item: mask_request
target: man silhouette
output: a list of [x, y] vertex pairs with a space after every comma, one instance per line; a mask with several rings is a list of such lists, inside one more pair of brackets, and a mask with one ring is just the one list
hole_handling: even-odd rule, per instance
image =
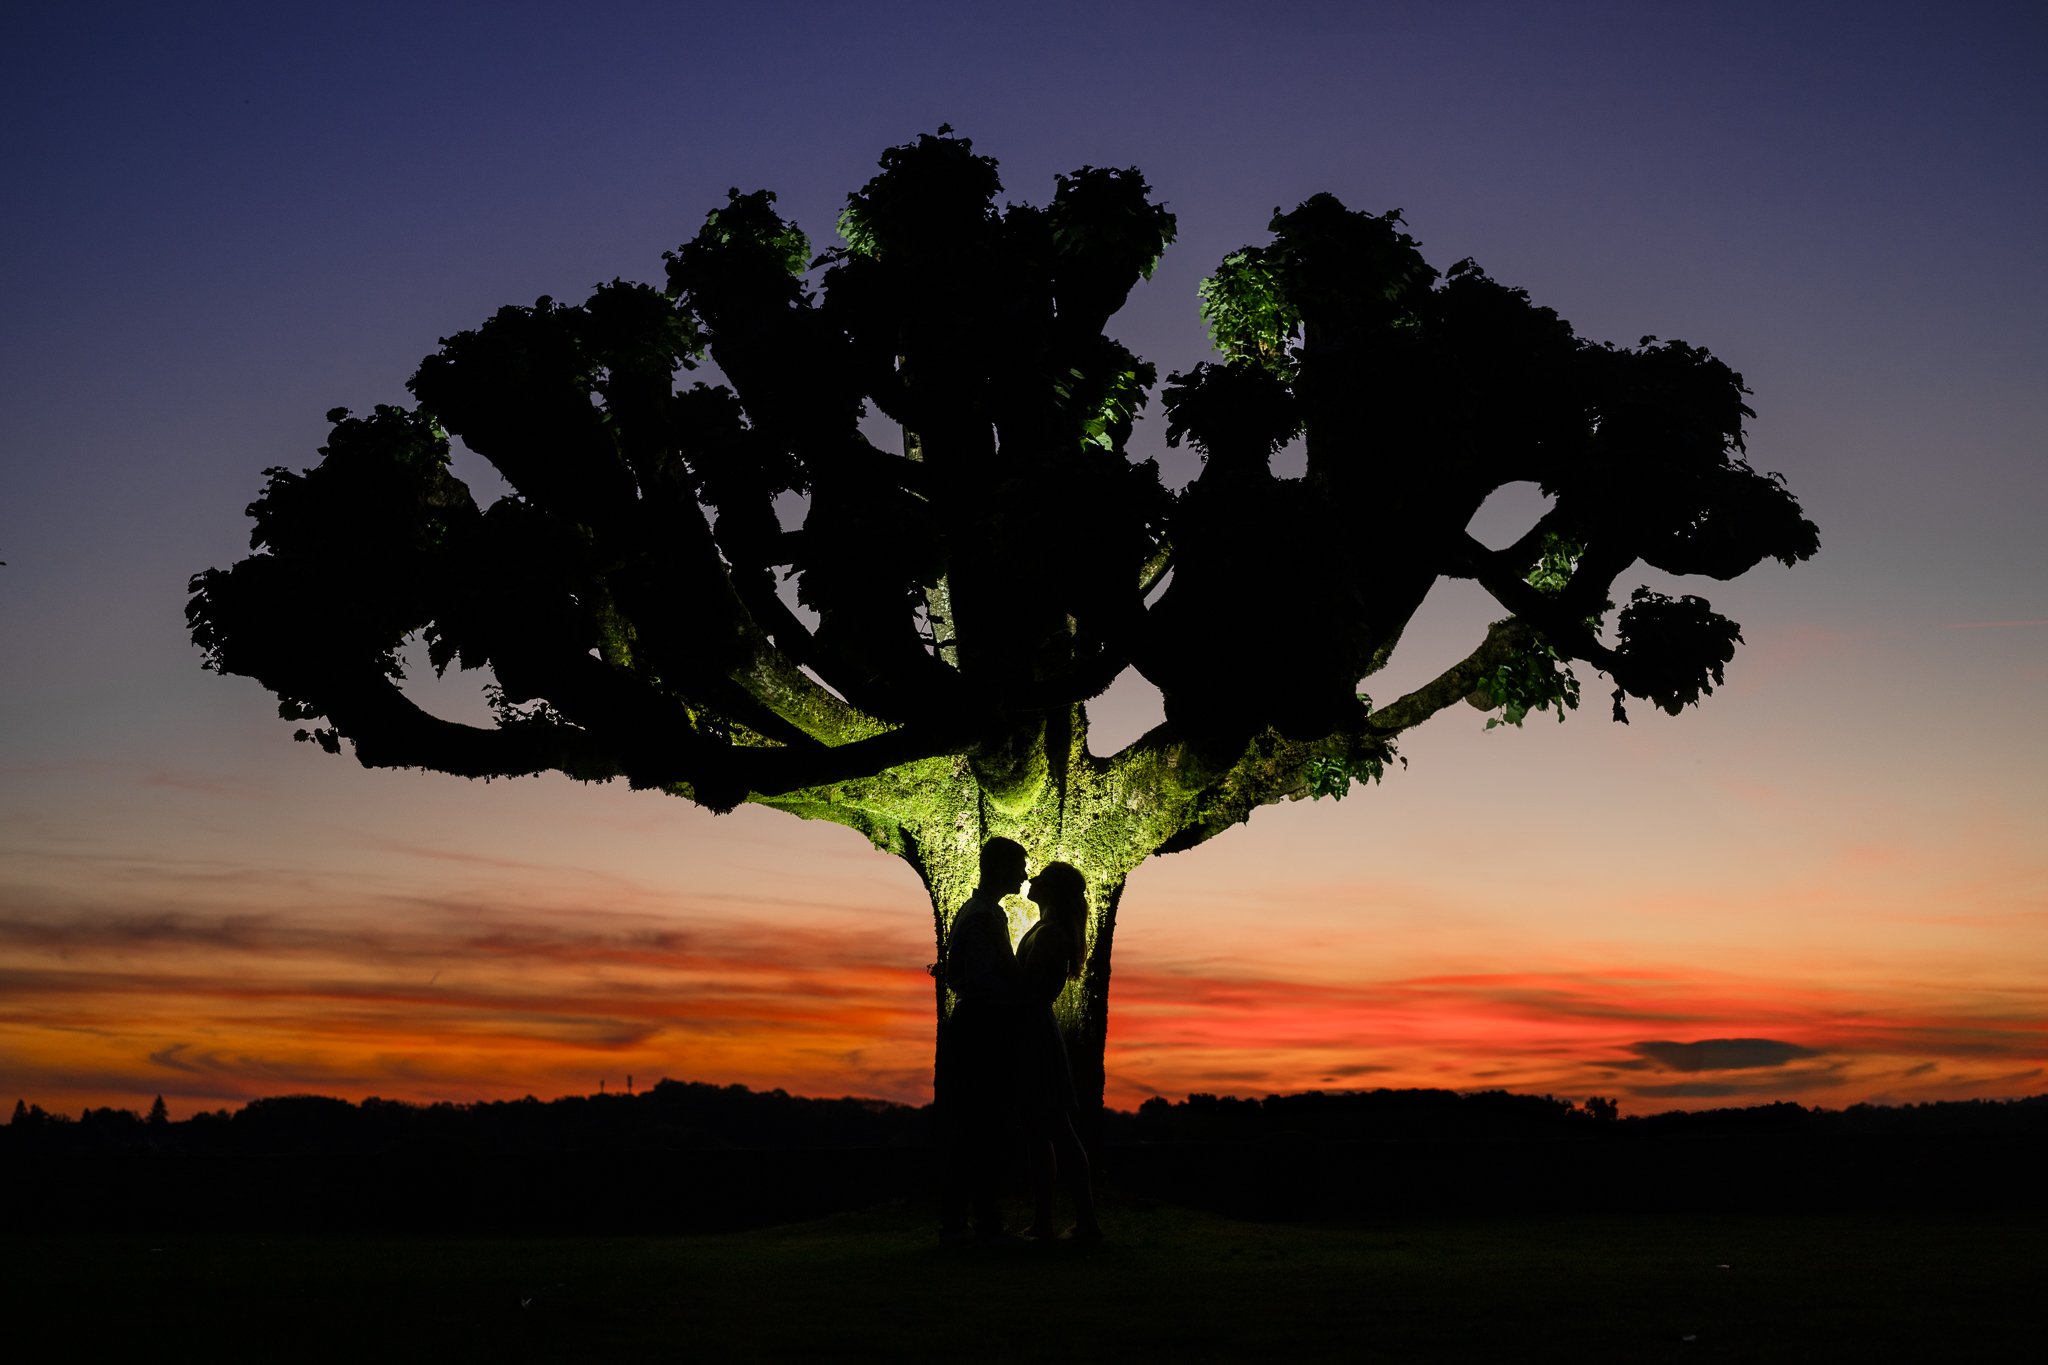
[[935, 1086], [942, 1147], [942, 1242], [966, 1240], [971, 1205], [974, 1241], [1009, 1241], [1001, 1225], [998, 1198], [1002, 1177], [1016, 1139], [1016, 1042], [1019, 996], [1015, 962], [1002, 897], [1016, 893], [1026, 880], [1027, 856], [1023, 846], [999, 836], [981, 846], [979, 886], [956, 914], [946, 944], [943, 979], [958, 1001], [939, 1033]]

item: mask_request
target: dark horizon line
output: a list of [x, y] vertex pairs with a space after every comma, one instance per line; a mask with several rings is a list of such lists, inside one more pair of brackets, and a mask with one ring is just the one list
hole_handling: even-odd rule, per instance
[[[1585, 1100], [1499, 1088], [1395, 1087], [1347, 1088], [1314, 1087], [1256, 1096], [1193, 1091], [1176, 1100], [1159, 1092], [1131, 1110], [1103, 1104], [1102, 1113], [1133, 1117], [1151, 1104], [1182, 1108], [1199, 1104], [1260, 1106], [1273, 1101], [1293, 1101], [1311, 1097], [1450, 1096], [1461, 1100], [1489, 1096], [1548, 1102], [1591, 1117], [1599, 1113], [1598, 1100], [1614, 1105], [1612, 1117], [1629, 1120], [1790, 1108], [1813, 1114], [2048, 1103], [2048, 1093], [1879, 1103], [1865, 1100], [1836, 1108], [1781, 1099], [1720, 1104], [1698, 1109], [1668, 1109], [1636, 1114], [1620, 1114], [1621, 1097], [1590, 1096]], [[427, 1110], [442, 1106], [463, 1110], [530, 1103], [548, 1105], [577, 1101], [617, 1101], [645, 1099], [662, 1086], [688, 1087], [825, 1104], [852, 1103], [872, 1110], [927, 1111], [933, 1102], [918, 1104], [876, 1096], [795, 1094], [779, 1086], [759, 1090], [741, 1083], [680, 1080], [665, 1075], [638, 1089], [567, 1093], [543, 1099], [531, 1093], [511, 1098], [463, 1100], [412, 1100], [371, 1094], [357, 1099], [307, 1090], [294, 1090], [242, 1100], [237, 1107], [202, 1108], [183, 1119], [165, 1119], [178, 1125], [202, 1118], [230, 1117], [255, 1105], [288, 1100], [327, 1101], [359, 1108], [373, 1104]], [[134, 1108], [85, 1105], [76, 1119], [63, 1110], [47, 1110], [26, 1096], [16, 1097], [10, 1124], [29, 1114], [60, 1122], [77, 1122], [96, 1114], [127, 1114], [139, 1121], [164, 1097], [160, 1092], [150, 1104]]]

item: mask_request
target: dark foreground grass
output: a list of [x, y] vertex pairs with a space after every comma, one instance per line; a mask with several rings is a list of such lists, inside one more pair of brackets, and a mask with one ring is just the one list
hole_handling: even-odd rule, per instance
[[897, 1206], [800, 1225], [734, 1234], [663, 1237], [468, 1238], [270, 1235], [0, 1237], [0, 1300], [12, 1358], [99, 1359], [124, 1351], [233, 1360], [421, 1359], [1186, 1360], [1942, 1360], [2035, 1358], [2048, 1327], [2048, 1261], [2040, 1218], [1668, 1217], [1414, 1221], [1341, 1228], [1242, 1223], [1168, 1206], [1112, 1208], [1104, 1247], [939, 1249], [926, 1210]]

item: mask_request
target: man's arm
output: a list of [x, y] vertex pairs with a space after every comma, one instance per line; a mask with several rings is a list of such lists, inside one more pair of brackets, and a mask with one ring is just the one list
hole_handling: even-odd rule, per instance
[[1006, 923], [999, 909], [979, 900], [970, 902], [956, 919], [948, 947], [947, 984], [961, 999], [992, 1003], [1007, 1000], [1014, 992], [1014, 959], [1009, 947]]

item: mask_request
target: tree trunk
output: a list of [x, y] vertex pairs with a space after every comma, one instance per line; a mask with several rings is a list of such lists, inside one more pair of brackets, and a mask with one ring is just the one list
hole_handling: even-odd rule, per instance
[[[1077, 705], [1044, 714], [1034, 745], [1010, 747], [1007, 765], [993, 764], [985, 752], [936, 757], [900, 766], [861, 782], [758, 799], [796, 815], [844, 824], [863, 833], [877, 848], [903, 858], [917, 873], [929, 896], [936, 945], [934, 995], [937, 1020], [942, 1025], [956, 1004], [944, 984], [946, 945], [954, 918], [978, 884], [980, 848], [990, 838], [1008, 837], [1024, 847], [1032, 873], [1060, 860], [1080, 871], [1089, 894], [1088, 940], [1082, 978], [1068, 984], [1052, 1006], [1066, 1044], [1082, 1118], [1082, 1139], [1093, 1147], [1104, 1093], [1112, 945], [1119, 901], [1128, 875], [1195, 819], [1191, 801], [1207, 778], [1180, 765], [1172, 753], [1135, 746], [1113, 761], [1088, 754], [1086, 708]], [[1005, 899], [1013, 947], [1036, 919], [1036, 907], [1022, 895]]]

